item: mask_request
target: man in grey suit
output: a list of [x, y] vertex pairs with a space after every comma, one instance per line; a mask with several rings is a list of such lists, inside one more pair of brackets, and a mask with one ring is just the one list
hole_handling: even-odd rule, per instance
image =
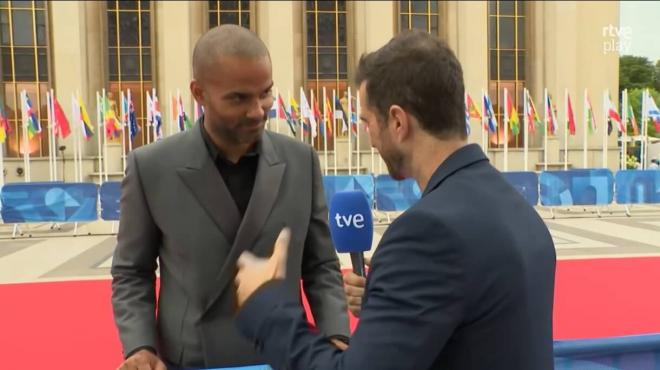
[[[251, 344], [240, 336], [234, 325], [236, 302], [233, 281], [237, 259], [246, 248], [258, 256], [270, 255], [279, 232], [285, 224], [292, 229], [291, 243], [287, 261], [287, 285], [299, 292], [301, 278], [319, 331], [339, 348], [348, 334], [348, 320], [338, 260], [330, 239], [318, 157], [312, 148], [291, 138], [264, 130], [265, 119], [273, 101], [271, 60], [267, 49], [254, 33], [241, 27], [226, 25], [211, 30], [198, 41], [193, 54], [193, 80], [189, 86], [196, 100], [205, 107], [205, 114], [192, 129], [138, 149], [130, 153], [122, 186], [120, 226], [112, 266], [112, 299], [115, 318], [126, 359], [119, 367], [123, 370], [196, 368], [246, 365], [264, 363]], [[157, 305], [155, 291], [157, 260], [160, 271], [160, 287]]]

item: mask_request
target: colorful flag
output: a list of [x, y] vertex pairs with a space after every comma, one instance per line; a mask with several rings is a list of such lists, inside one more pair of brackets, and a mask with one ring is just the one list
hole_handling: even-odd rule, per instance
[[160, 107], [159, 100], [156, 94], [154, 93], [152, 100], [153, 105], [152, 106], [153, 112], [152, 110], [153, 120], [154, 120], [156, 137], [161, 139], [163, 135], [162, 130], [162, 117]]
[[482, 120], [482, 115], [480, 111], [474, 102], [469, 94], [467, 94], [467, 109], [469, 118], [473, 118], [475, 119]]
[[275, 99], [274, 98], [273, 103], [268, 113], [268, 117], [269, 119], [278, 118], [278, 105], [279, 103], [277, 99]]
[[509, 124], [509, 126], [513, 135], [516, 136], [519, 134], [520, 129], [520, 125], [518, 115], [514, 105], [512, 97], [508, 94], [506, 95], [507, 99], [506, 103], [507, 105], [507, 109]]
[[58, 101], [54, 95], [51, 95], [53, 110], [53, 126], [54, 134], [58, 136], [63, 139], [70, 135], [71, 131], [70, 124], [63, 111]]
[[567, 104], [568, 124], [569, 134], [573, 137], [576, 133], [576, 126], [575, 122], [574, 115], [570, 98], [570, 94], [567, 93]]
[[483, 128], [493, 133], [497, 132], [497, 128], [498, 124], [493, 109], [492, 104], [488, 96], [489, 95], [484, 94], [483, 98], [484, 102], [484, 106], [485, 114], [487, 118], [487, 126]]
[[90, 119], [81, 97], [78, 95], [78, 108], [80, 109], [79, 114], [80, 121], [82, 128], [82, 132], [85, 139], [88, 140], [94, 135], [94, 130]]
[[334, 114], [335, 119], [338, 115], [340, 120], [341, 118], [342, 124], [342, 134], [347, 132], [348, 131], [348, 127], [346, 121], [347, 117], [340, 100], [339, 97], [335, 97]]
[[40, 123], [36, 115], [36, 114], [28, 95], [25, 91], [23, 94], [23, 108], [26, 113], [25, 113], [27, 121], [26, 123], [27, 125], [28, 138], [31, 139], [36, 135], [41, 134], [42, 131]]
[[12, 132], [11, 127], [8, 120], [3, 111], [2, 106], [0, 106], [0, 143], [4, 143], [6, 139], [6, 137]]
[[608, 118], [612, 120], [617, 123], [617, 127], [619, 131], [619, 132], [623, 132], [625, 129], [625, 127], [620, 117], [616, 108], [612, 102], [610, 96], [608, 95], [606, 102], [606, 106], [608, 110]]
[[629, 101], [628, 102], [627, 113], [627, 117], [631, 124], [633, 132], [634, 137], [635, 136], [639, 135], [639, 131], [634, 112], [632, 107]]
[[553, 135], [557, 134], [556, 133], [557, 125], [556, 126], [557, 121], [550, 94], [547, 94], [546, 105], [546, 117], [548, 132]]
[[328, 136], [332, 136], [333, 132], [334, 120], [334, 108], [330, 102], [328, 95], [327, 97], [326, 95], [324, 109], [326, 123], [328, 132]]
[[527, 102], [527, 106], [528, 130], [533, 134], [536, 130], [536, 126], [543, 125], [539, 117], [531, 96], [527, 90], [527, 97], [526, 95]]
[[181, 131], [183, 131], [191, 128], [192, 124], [186, 113], [184, 108], [182, 99], [180, 95], [178, 97], [177, 110], [178, 108], [178, 122], [180, 130]]
[[104, 112], [104, 124], [105, 128], [106, 136], [110, 139], [114, 137], [118, 137], [121, 131], [121, 127], [114, 111], [111, 106], [107, 96], [103, 96], [102, 108]]
[[585, 116], [586, 114], [585, 119], [587, 121], [587, 125], [589, 133], [589, 134], [593, 133], [596, 129], [596, 122], [593, 109], [587, 94], [586, 98], [586, 100], [585, 107], [586, 105]]
[[[128, 107], [127, 112], [128, 112], [127, 119], [127, 124], [130, 131], [130, 138], [132, 142], [140, 130], [137, 121], [136, 113], [134, 107], [131, 95], [128, 93], [127, 103]], [[153, 114], [148, 112], [148, 121], [150, 117], [153, 121]], [[151, 98], [147, 95], [148, 105]], [[146, 108], [149, 110], [150, 107]]]
[[301, 120], [303, 123], [304, 131], [309, 132], [311, 128], [312, 137], [315, 138], [316, 136], [316, 122], [312, 113], [311, 108], [301, 87], [300, 94], [300, 110]]
[[282, 96], [278, 94], [277, 98], [278, 106], [278, 118], [281, 119], [285, 119], [294, 137], [295, 135], [296, 137], [295, 123], [290, 114], [285, 108], [285, 105]]
[[647, 102], [646, 105], [648, 117], [653, 121], [656, 131], [660, 131], [660, 110], [657, 106], [653, 98], [647, 90], [646, 95]]

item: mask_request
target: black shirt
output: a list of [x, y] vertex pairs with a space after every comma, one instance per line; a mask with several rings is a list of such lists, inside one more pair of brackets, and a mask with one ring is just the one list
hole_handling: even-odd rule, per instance
[[242, 218], [244, 215], [251, 196], [256, 176], [257, 167], [259, 158], [258, 145], [251, 151], [247, 153], [239, 159], [237, 163], [233, 163], [224, 157], [212, 141], [206, 130], [203, 126], [203, 119], [199, 119], [199, 125], [204, 141], [208, 151], [218, 170], [223, 179], [225, 184], [236, 204]]

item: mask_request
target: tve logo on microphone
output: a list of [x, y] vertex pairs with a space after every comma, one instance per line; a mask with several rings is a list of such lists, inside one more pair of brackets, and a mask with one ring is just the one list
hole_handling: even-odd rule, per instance
[[362, 252], [370, 250], [373, 238], [373, 228], [372, 211], [365, 194], [360, 191], [346, 191], [336, 193], [333, 197], [330, 203], [330, 212], [329, 223], [333, 242], [337, 251], [341, 253], [354, 252]]

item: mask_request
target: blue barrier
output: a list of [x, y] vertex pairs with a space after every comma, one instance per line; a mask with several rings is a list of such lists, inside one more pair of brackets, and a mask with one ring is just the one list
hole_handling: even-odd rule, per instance
[[120, 218], [120, 204], [119, 204], [121, 192], [121, 182], [107, 182], [102, 184], [99, 190], [101, 210], [101, 219], [109, 221], [118, 221]]
[[394, 180], [388, 175], [380, 175], [376, 177], [375, 186], [376, 209], [380, 211], [404, 211], [417, 202], [421, 196], [421, 192], [415, 180], [410, 178], [400, 181]]
[[606, 205], [612, 203], [613, 197], [613, 189], [614, 179], [612, 173], [607, 169], [585, 169], [583, 170], [559, 171], [547, 171], [541, 173], [539, 179], [541, 204], [545, 206], [595, 205]]
[[538, 188], [539, 182], [538, 178], [535, 172], [502, 172], [502, 174], [517, 191], [524, 197], [527, 202], [533, 206], [537, 205], [539, 197], [539, 192]]
[[352, 175], [331, 176], [323, 176], [323, 180], [326, 202], [329, 205], [333, 196], [338, 192], [343, 191], [360, 190], [366, 194], [369, 203], [372, 207], [374, 203], [374, 178], [370, 175]]
[[0, 196], [2, 204], [2, 218], [5, 223], [52, 222], [80, 222], [97, 220], [97, 206], [98, 186], [93, 183], [34, 182], [32, 183], [12, 183], [4, 185]]
[[656, 370], [660, 369], [660, 334], [641, 335], [583, 340], [557, 341], [554, 344], [555, 370]]
[[637, 170], [626, 170], [617, 172], [615, 179], [616, 187], [616, 201], [620, 204], [634, 204], [643, 203], [647, 204], [656, 203], [660, 203], [660, 171], [656, 170], [647, 170], [643, 171]]

